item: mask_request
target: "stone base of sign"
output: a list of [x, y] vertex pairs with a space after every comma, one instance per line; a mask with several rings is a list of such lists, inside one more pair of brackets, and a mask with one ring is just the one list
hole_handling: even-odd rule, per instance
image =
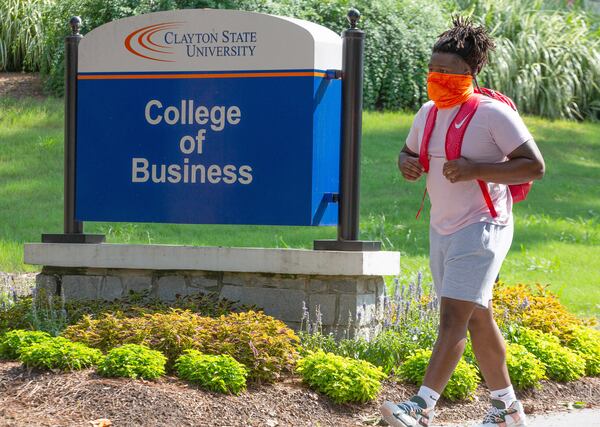
[[[202, 293], [217, 293], [220, 297], [261, 308], [268, 314], [281, 320], [298, 331], [303, 323], [306, 328], [306, 310], [310, 324], [314, 324], [320, 314], [324, 332], [334, 332], [339, 338], [347, 334], [369, 336], [375, 328], [384, 292], [384, 275], [397, 275], [399, 268], [399, 254], [391, 252], [352, 253], [282, 249], [207, 248], [149, 245], [112, 245], [28, 244], [25, 248], [25, 259], [27, 263], [44, 265], [42, 271], [37, 277], [37, 287], [53, 294], [62, 295], [67, 299], [97, 299], [112, 300], [134, 292], [146, 291], [151, 295], [167, 301], [177, 297]], [[214, 261], [221, 265], [234, 265], [234, 260], [228, 260], [226, 253], [239, 259], [248, 271], [234, 271], [215, 268]], [[139, 268], [144, 251], [149, 256], [163, 255], [155, 268]], [[182, 259], [187, 255], [201, 255], [195, 261]], [[193, 265], [181, 269], [181, 264], [190, 261]], [[315, 271], [317, 260], [323, 272]], [[273, 262], [281, 272], [272, 271]], [[223, 257], [210, 259], [217, 252]], [[171, 269], [166, 267], [170, 264], [179, 266]]]

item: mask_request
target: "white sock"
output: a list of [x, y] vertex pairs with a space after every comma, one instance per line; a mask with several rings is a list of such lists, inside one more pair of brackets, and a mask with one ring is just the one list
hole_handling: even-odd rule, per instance
[[499, 400], [503, 401], [506, 407], [509, 407], [513, 402], [517, 400], [514, 390], [512, 385], [508, 387], [500, 390], [495, 390], [490, 393], [492, 399]]
[[440, 396], [441, 395], [434, 390], [423, 385], [420, 388], [417, 395], [422, 398], [426, 402], [428, 410], [430, 408], [434, 408], [436, 404]]

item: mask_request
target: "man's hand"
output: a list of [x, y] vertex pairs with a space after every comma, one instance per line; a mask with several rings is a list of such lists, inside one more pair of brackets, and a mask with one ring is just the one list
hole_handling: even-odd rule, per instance
[[416, 181], [421, 177], [424, 172], [423, 166], [419, 162], [418, 158], [412, 156], [405, 152], [401, 152], [398, 161], [398, 166], [404, 178], [410, 181]]
[[476, 164], [466, 159], [461, 157], [461, 158], [454, 160], [449, 161], [444, 164], [443, 169], [443, 175], [452, 183], [463, 181], [467, 181], [476, 179]]

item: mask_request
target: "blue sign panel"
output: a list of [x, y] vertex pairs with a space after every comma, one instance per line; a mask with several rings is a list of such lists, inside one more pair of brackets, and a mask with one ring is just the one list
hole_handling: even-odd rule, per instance
[[171, 75], [163, 73], [155, 77], [151, 74], [81, 74], [78, 84], [77, 170], [76, 220], [87, 221], [301, 225], [329, 225], [337, 223], [337, 206], [327, 194], [338, 193], [341, 89], [340, 80], [327, 80], [321, 70], [291, 72], [271, 73], [279, 76], [256, 77], [256, 73], [228, 73], [226, 78], [207, 77], [200, 72], [181, 79], [179, 73]]
[[189, 10], [156, 13], [118, 20], [95, 29], [80, 42], [77, 101], [76, 188], [76, 220], [83, 221], [288, 225], [336, 225], [338, 208], [331, 195], [339, 192], [339, 179], [341, 112], [341, 81], [327, 78], [327, 70], [341, 67], [341, 38], [328, 29], [304, 21], [247, 12], [208, 10]]

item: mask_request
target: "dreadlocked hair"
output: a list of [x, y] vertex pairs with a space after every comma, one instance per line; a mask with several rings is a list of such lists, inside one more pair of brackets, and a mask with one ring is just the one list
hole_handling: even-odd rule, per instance
[[453, 53], [459, 55], [471, 68], [475, 74], [479, 73], [483, 67], [488, 61], [488, 53], [495, 48], [494, 42], [483, 26], [479, 26], [475, 27], [471, 19], [456, 15], [453, 19], [453, 27], [440, 35], [433, 48], [433, 52], [448, 53]]

